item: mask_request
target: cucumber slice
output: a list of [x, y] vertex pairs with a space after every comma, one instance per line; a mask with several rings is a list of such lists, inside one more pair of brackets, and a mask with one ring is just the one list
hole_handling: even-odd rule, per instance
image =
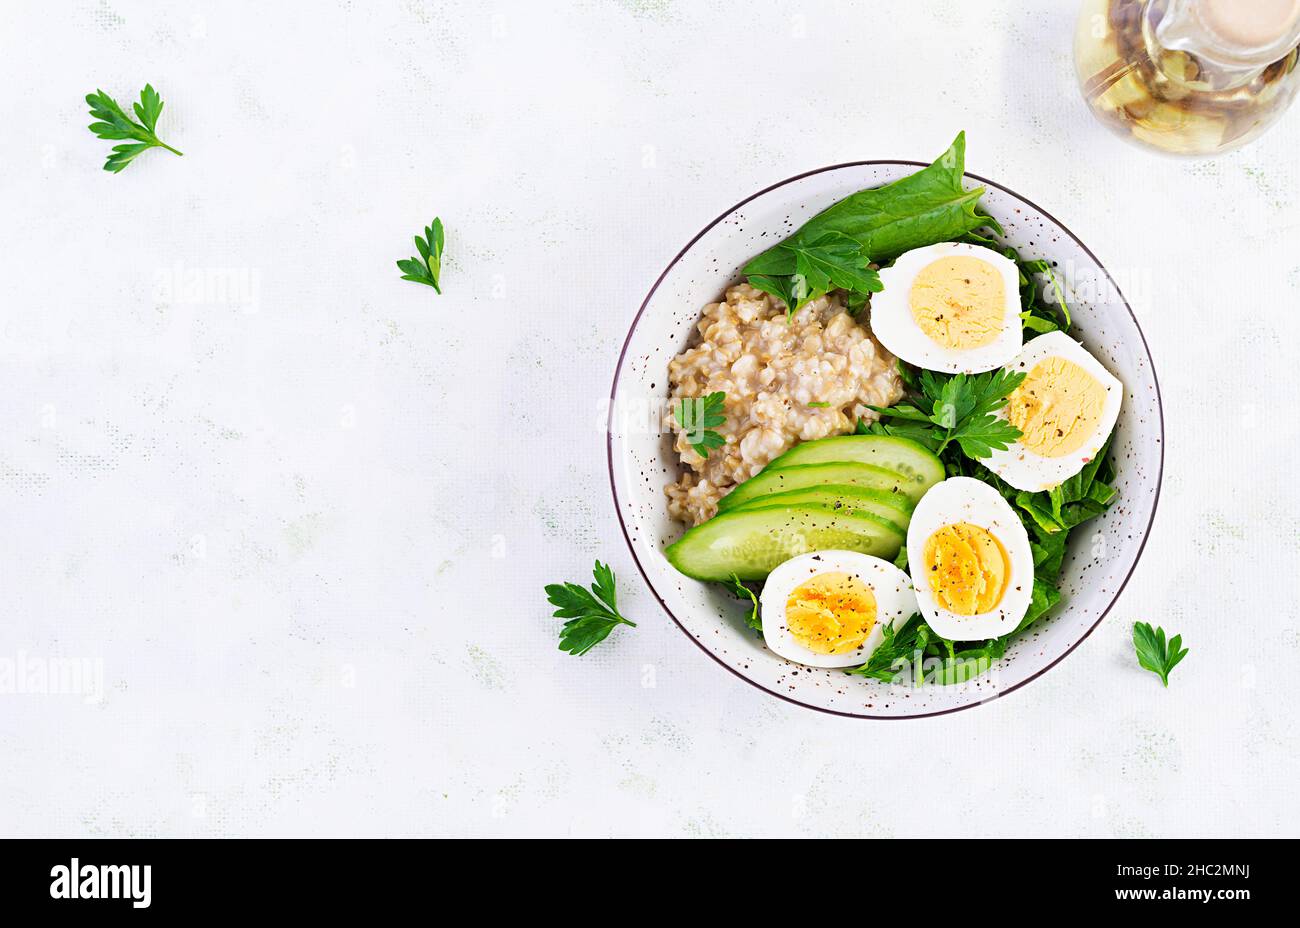
[[898, 472], [874, 465], [851, 462], [799, 465], [774, 469], [770, 466], [723, 497], [719, 503], [719, 512], [730, 511], [757, 498], [787, 491], [830, 485], [849, 485], [890, 492], [897, 491], [905, 493], [914, 504], [929, 487], [917, 483]]
[[855, 462], [883, 467], [903, 475], [909, 483], [904, 489], [916, 501], [930, 488], [944, 479], [945, 471], [942, 462], [928, 449], [913, 440], [893, 436], [871, 435], [846, 435], [805, 442], [797, 445], [768, 464], [763, 473], [799, 465], [821, 464], [831, 462]]
[[850, 511], [870, 513], [891, 522], [902, 533], [906, 532], [914, 505], [904, 493], [849, 485], [824, 485], [791, 490], [759, 497], [734, 507], [734, 511], [746, 511], [758, 508], [781, 506], [797, 507], [812, 504]]
[[888, 559], [895, 558], [906, 534], [890, 521], [871, 514], [809, 504], [801, 507], [767, 507], [722, 514], [687, 531], [680, 540], [664, 549], [668, 560], [681, 573], [698, 580], [717, 581], [730, 579], [733, 573], [743, 580], [762, 580], [778, 565], [795, 556], [812, 551], [834, 549], [855, 551]]

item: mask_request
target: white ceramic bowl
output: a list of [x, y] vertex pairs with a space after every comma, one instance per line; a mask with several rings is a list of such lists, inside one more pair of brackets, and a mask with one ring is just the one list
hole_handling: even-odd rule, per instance
[[891, 182], [925, 165], [904, 161], [869, 161], [837, 165], [796, 176], [751, 196], [710, 223], [673, 259], [651, 288], [628, 333], [614, 378], [608, 428], [609, 467], [616, 509], [632, 554], [655, 596], [684, 633], [717, 662], [764, 691], [811, 709], [864, 718], [914, 718], [956, 711], [1013, 691], [1053, 667], [1089, 635], [1113, 604], [1136, 566], [1156, 509], [1163, 463], [1163, 422], [1156, 374], [1137, 320], [1112, 279], [1085, 245], [1049, 214], [1005, 187], [971, 174], [967, 186], [985, 185], [982, 207], [1002, 223], [1007, 239], [1025, 257], [1055, 261], [1073, 294], [1074, 335], [1126, 385], [1125, 399], [1112, 447], [1120, 499], [1108, 512], [1075, 531], [1062, 571], [1063, 604], [1008, 649], [1006, 656], [985, 674], [961, 685], [909, 687], [793, 665], [765, 649], [761, 638], [743, 626], [741, 604], [718, 585], [700, 583], [676, 573], [661, 551], [684, 530], [668, 517], [664, 485], [675, 479], [679, 464], [658, 418], [667, 401], [667, 363], [684, 348], [703, 307], [739, 279], [742, 265], [821, 210], [855, 191]]

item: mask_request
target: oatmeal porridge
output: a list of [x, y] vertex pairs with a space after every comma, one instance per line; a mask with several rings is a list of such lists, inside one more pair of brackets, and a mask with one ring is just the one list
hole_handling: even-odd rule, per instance
[[[897, 402], [905, 392], [893, 357], [875, 341], [868, 327], [846, 311], [839, 292], [812, 300], [787, 323], [785, 304], [744, 282], [726, 290], [724, 301], [706, 305], [690, 347], [669, 363], [670, 410], [667, 424], [674, 430], [674, 446], [682, 461], [681, 478], [666, 487], [671, 517], [689, 524], [701, 524], [716, 513], [718, 501], [738, 484], [757, 474], [767, 463], [799, 442], [852, 432], [859, 418], [872, 422], [878, 417], [868, 406], [889, 407]], [[703, 397], [716, 392], [725, 393], [725, 422], [716, 428], [726, 444], [710, 451], [706, 459], [696, 452], [676, 418], [680, 399]]]

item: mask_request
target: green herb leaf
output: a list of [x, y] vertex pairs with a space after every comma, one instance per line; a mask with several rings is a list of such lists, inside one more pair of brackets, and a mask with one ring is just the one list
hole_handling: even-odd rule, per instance
[[857, 434], [875, 434], [906, 438], [918, 442], [933, 452], [937, 451], [942, 433], [926, 420], [926, 424], [900, 424], [879, 422], [868, 423], [860, 419], [855, 430]]
[[807, 290], [805, 281], [792, 275], [781, 276], [775, 275], [752, 275], [748, 279], [751, 286], [768, 293], [785, 303], [789, 312], [794, 312], [789, 308], [801, 305], [801, 301], [805, 301]]
[[403, 271], [401, 278], [433, 287], [437, 293], [441, 295], [440, 282], [441, 263], [444, 246], [444, 229], [441, 219], [436, 216], [431, 225], [424, 228], [424, 237], [414, 236], [414, 242], [420, 257], [396, 261], [397, 266]]
[[574, 655], [582, 655], [606, 638], [614, 628], [621, 624], [635, 627], [636, 623], [623, 618], [617, 610], [615, 579], [611, 569], [597, 560], [593, 569], [594, 580], [590, 591], [574, 583], [552, 584], [545, 587], [548, 600], [556, 609], [554, 617], [568, 619], [561, 631], [559, 649]]
[[1068, 531], [1062, 531], [1051, 534], [1045, 534], [1031, 526], [1027, 526], [1031, 539], [1030, 545], [1033, 558], [1035, 577], [1054, 587], [1058, 580], [1065, 553]]
[[1024, 381], [1026, 374], [1022, 372], [1014, 372], [1004, 368], [972, 376], [970, 380], [971, 391], [975, 394], [972, 414], [981, 415], [989, 413], [1003, 407], [1011, 393]]
[[868, 304], [870, 297], [870, 293], [854, 291], [845, 294], [845, 307], [847, 312], [852, 316], [857, 317]]
[[954, 441], [968, 457], [976, 460], [988, 457], [995, 450], [1004, 450], [1022, 434], [1018, 429], [994, 413], [1005, 405], [1007, 398], [1024, 379], [1026, 374], [1000, 369], [975, 375], [958, 374], [947, 377], [930, 371], [921, 371], [915, 383], [919, 390], [913, 404], [902, 404], [888, 408], [872, 407], [882, 417], [909, 423], [901, 427], [893, 423], [876, 428], [868, 426], [867, 433], [890, 434], [920, 440], [939, 455]]
[[813, 299], [823, 296], [835, 289], [842, 289], [853, 295], [852, 303], [864, 302], [869, 293], [881, 291], [882, 287], [877, 271], [869, 267], [871, 260], [856, 241], [840, 233], [829, 232], [809, 244], [789, 243], [776, 246], [783, 266], [788, 266], [793, 258], [793, 271], [787, 275], [771, 275], [755, 274], [750, 281], [752, 285], [786, 302], [788, 314], [792, 315]]
[[157, 120], [163, 108], [163, 102], [152, 86], [147, 84], [141, 94], [141, 100], [133, 105], [133, 109], [143, 126], [150, 132], [154, 132]]
[[928, 426], [935, 424], [930, 414], [914, 406], [907, 404], [900, 404], [890, 407], [868, 407], [883, 415], [887, 415], [893, 418], [922, 423]]
[[739, 599], [748, 601], [750, 605], [750, 610], [745, 620], [746, 626], [760, 633], [762, 632], [762, 624], [760, 614], [760, 603], [757, 593], [738, 578], [737, 574], [732, 574], [731, 580], [721, 582], [729, 591]]
[[676, 416], [679, 425], [686, 436], [688, 444], [702, 457], [707, 459], [710, 449], [722, 447], [726, 444], [725, 438], [714, 429], [725, 422], [724, 409], [726, 394], [722, 392], [714, 392], [703, 397], [685, 398], [680, 400]]
[[[1062, 324], [1056, 327], [1062, 330], [1067, 331], [1073, 326], [1069, 306], [1059, 279], [1050, 263], [1045, 260], [1036, 260], [1022, 263], [1022, 273], [1028, 272], [1027, 276], [1036, 273], [1044, 275], [1052, 289], [1053, 298], [1050, 302], [1059, 309]], [[1037, 298], [1037, 289], [1035, 285], [1034, 294]]]
[[1024, 311], [1020, 313], [1023, 328], [1036, 334], [1042, 334], [1060, 330], [1060, 326], [1052, 320], [1042, 318], [1034, 315], [1029, 311]]
[[940, 685], [952, 685], [966, 682], [985, 672], [1004, 655], [1007, 639], [1003, 637], [986, 641], [982, 644], [977, 644], [955, 651], [955, 643], [941, 638], [940, 642], [948, 652], [939, 667], [927, 674], [927, 682]]
[[181, 152], [161, 141], [156, 134], [156, 125], [164, 103], [151, 85], [146, 84], [140, 95], [140, 101], [132, 106], [138, 121], [133, 120], [111, 96], [100, 90], [86, 96], [91, 115], [96, 121], [88, 127], [99, 138], [109, 140], [132, 140], [127, 144], [114, 146], [104, 165], [106, 171], [118, 173], [125, 169], [139, 154], [153, 147], [161, 147], [179, 156]]
[[871, 260], [857, 241], [841, 233], [829, 232], [807, 245], [795, 243], [787, 246], [796, 255], [796, 273], [802, 275], [814, 292], [825, 293], [837, 288], [860, 293], [879, 292], [882, 288], [878, 273], [869, 267]]
[[1158, 675], [1167, 689], [1169, 674], [1188, 653], [1188, 649], [1181, 647], [1182, 643], [1181, 635], [1176, 635], [1166, 643], [1165, 632], [1162, 627], [1153, 628], [1149, 623], [1135, 622], [1133, 629], [1133, 640], [1139, 664], [1144, 668]]
[[914, 392], [920, 392], [921, 388], [920, 379], [918, 369], [908, 364], [900, 359], [896, 359], [896, 370], [901, 380], [906, 388]]
[[1021, 437], [1021, 431], [1004, 419], [987, 414], [967, 418], [960, 427], [954, 430], [950, 440], [955, 440], [966, 455], [971, 458], [980, 459], [987, 458], [996, 450], [1004, 450]]

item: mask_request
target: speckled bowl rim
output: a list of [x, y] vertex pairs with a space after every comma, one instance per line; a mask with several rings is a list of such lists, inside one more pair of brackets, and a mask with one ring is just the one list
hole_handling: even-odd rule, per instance
[[1159, 437], [1159, 461], [1150, 515], [1131, 566], [1095, 622], [1070, 646], [1043, 668], [988, 698], [937, 711], [895, 715], [877, 715], [832, 709], [805, 702], [761, 685], [724, 661], [693, 636], [668, 606], [655, 587], [640, 560], [623, 517], [614, 470], [614, 419], [618, 387], [633, 335], [654, 294], [676, 264], [713, 228], [751, 201], [783, 186], [817, 174], [846, 168], [883, 165], [925, 168], [929, 163], [895, 158], [846, 162], [815, 169], [792, 176], [760, 190], [726, 210], [700, 230], [666, 266], [648, 292], [630, 326], [621, 351], [611, 387], [607, 435], [607, 465], [616, 514], [627, 547], [646, 585], [665, 612], [686, 637], [715, 662], [753, 687], [789, 703], [831, 715], [866, 720], [910, 720], [951, 714], [991, 702], [1022, 688], [1055, 667], [1089, 637], [1107, 616], [1123, 592], [1141, 560], [1158, 508], [1163, 478], [1165, 443], [1163, 404], [1155, 365], [1148, 343], [1132, 308], [1108, 270], [1088, 247], [1064, 223], [1029, 199], [1001, 184], [973, 173], [965, 173], [964, 177], [981, 184], [994, 187], [1024, 204], [1052, 223], [1075, 242], [1105, 276], [1129, 313], [1146, 354], [1155, 392]]

